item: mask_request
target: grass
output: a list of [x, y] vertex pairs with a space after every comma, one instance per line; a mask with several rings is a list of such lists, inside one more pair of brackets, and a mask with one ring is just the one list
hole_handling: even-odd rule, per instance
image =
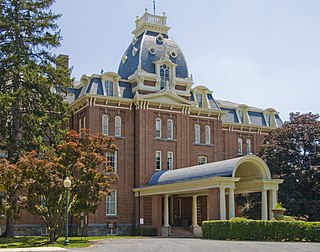
[[[43, 247], [47, 246], [52, 247], [65, 247], [63, 244], [64, 240], [64, 237], [60, 237], [57, 241], [56, 243], [52, 244], [48, 243], [48, 237], [42, 236], [16, 236], [18, 237], [10, 238], [6, 238], [0, 237], [0, 249], [3, 248], [16, 248], [39, 247]], [[137, 236], [133, 237], [129, 236], [94, 236], [92, 237], [69, 237], [69, 239], [70, 245], [66, 247], [68, 248], [76, 248], [87, 247], [91, 245], [91, 241], [96, 240], [115, 238], [137, 238]]]

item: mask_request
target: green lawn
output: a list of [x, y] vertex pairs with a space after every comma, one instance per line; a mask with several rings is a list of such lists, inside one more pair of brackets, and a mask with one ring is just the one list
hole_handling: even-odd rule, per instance
[[[57, 247], [64, 247], [63, 243], [64, 239], [64, 237], [60, 237], [56, 243], [52, 244], [48, 244], [48, 237], [40, 236], [19, 236], [21, 237], [9, 238], [4, 238], [0, 237], [0, 249], [3, 248], [14, 248], [37, 247], [52, 246]], [[127, 236], [95, 236], [93, 237], [69, 237], [69, 240], [70, 244], [67, 248], [74, 248], [87, 247], [91, 245], [90, 241], [102, 239], [119, 238], [137, 238], [137, 236], [133, 237]]]

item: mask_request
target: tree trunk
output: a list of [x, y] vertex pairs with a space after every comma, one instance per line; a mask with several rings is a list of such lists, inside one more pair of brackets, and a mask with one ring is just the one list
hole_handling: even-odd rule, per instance
[[0, 236], [3, 237], [9, 237], [11, 238], [15, 236], [15, 229], [14, 220], [10, 218], [7, 217], [6, 220], [6, 227], [5, 232]]
[[49, 235], [49, 243], [53, 244], [56, 240], [55, 238], [55, 234], [54, 229], [53, 227], [51, 230], [50, 228]]

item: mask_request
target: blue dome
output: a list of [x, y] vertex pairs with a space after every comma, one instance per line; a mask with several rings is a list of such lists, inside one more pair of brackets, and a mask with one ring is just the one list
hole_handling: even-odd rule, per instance
[[186, 61], [184, 56], [180, 48], [174, 40], [166, 34], [161, 33], [160, 37], [163, 39], [159, 39], [159, 33], [150, 31], [145, 31], [140, 35], [130, 44], [123, 57], [121, 61], [119, 66], [118, 73], [122, 79], [126, 79], [136, 71], [139, 65], [141, 65], [141, 69], [148, 73], [155, 74], [155, 66], [154, 62], [159, 60], [163, 57], [166, 52], [170, 55], [170, 60], [176, 64], [176, 77], [181, 78], [188, 78], [188, 69]]

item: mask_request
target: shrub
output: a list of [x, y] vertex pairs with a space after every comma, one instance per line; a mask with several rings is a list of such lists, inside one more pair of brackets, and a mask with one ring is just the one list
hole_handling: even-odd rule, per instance
[[229, 221], [204, 221], [202, 227], [203, 237], [208, 239], [227, 240], [225, 239], [234, 240], [244, 240], [267, 241], [309, 241], [320, 242], [320, 222], [285, 221], [262, 221], [248, 220], [244, 218], [235, 218]]

